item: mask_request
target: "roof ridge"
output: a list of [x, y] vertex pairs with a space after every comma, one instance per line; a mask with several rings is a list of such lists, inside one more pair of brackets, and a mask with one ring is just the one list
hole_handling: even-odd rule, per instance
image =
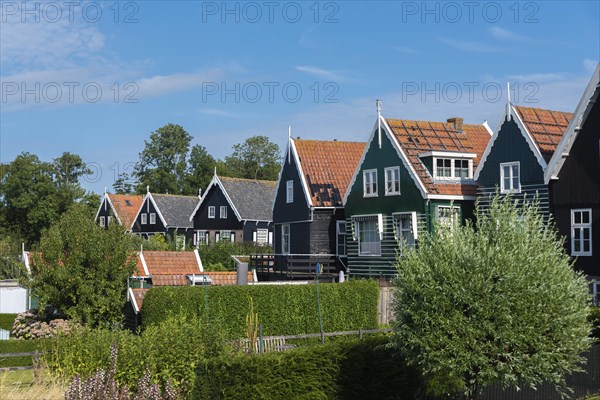
[[267, 183], [272, 183], [276, 184], [278, 182], [270, 180], [256, 179], [242, 178], [234, 177], [220, 176], [219, 179], [224, 180], [222, 179], [229, 180], [234, 180], [250, 182]]
[[[421, 120], [405, 119], [389, 118], [385, 118], [386, 121], [396, 121], [404, 123], [409, 122], [422, 123], [426, 124], [437, 123], [448, 125], [452, 124], [446, 121], [441, 121]], [[479, 127], [483, 127], [483, 124], [471, 123], [463, 123], [463, 127], [468, 126]]]
[[518, 105], [514, 105], [514, 107], [518, 109], [520, 108], [525, 109], [538, 110], [550, 112], [566, 113], [573, 114], [573, 112], [569, 111], [558, 110], [546, 108], [538, 107], [534, 107]]
[[349, 143], [366, 144], [366, 142], [364, 141], [354, 141], [334, 140], [329, 140], [309, 139], [293, 139], [294, 141], [299, 142], [309, 142], [330, 143]]

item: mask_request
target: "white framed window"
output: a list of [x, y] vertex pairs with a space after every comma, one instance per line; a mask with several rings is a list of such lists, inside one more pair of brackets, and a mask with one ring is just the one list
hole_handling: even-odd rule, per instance
[[520, 162], [509, 162], [507, 163], [500, 163], [500, 171], [501, 193], [521, 193], [520, 176]]
[[141, 216], [141, 224], [143, 225], [147, 224], [147, 213], [142, 213]]
[[227, 206], [220, 206], [220, 218], [222, 219], [226, 219], [227, 217]]
[[336, 221], [336, 254], [339, 256], [346, 256], [346, 221]]
[[470, 161], [466, 159], [457, 159], [455, 160], [454, 161], [454, 176], [455, 178], [466, 179], [471, 177], [470, 174]]
[[416, 212], [402, 212], [400, 213], [393, 213], [392, 215], [394, 232], [394, 236], [397, 241], [404, 243], [409, 247], [414, 247], [416, 243], [418, 236], [417, 227]]
[[264, 245], [268, 244], [269, 237], [269, 233], [268, 229], [257, 229], [253, 234], [253, 241], [258, 244], [260, 245]]
[[208, 231], [204, 230], [198, 230], [194, 236], [194, 245], [204, 244], [208, 244], [209, 240], [209, 238]]
[[399, 165], [394, 167], [389, 167], [385, 168], [385, 196], [392, 195], [400, 195], [400, 169]]
[[438, 206], [436, 211], [438, 212], [436, 216], [438, 225], [443, 227], [447, 227], [452, 229], [459, 224], [460, 212], [460, 207], [456, 206]]
[[99, 218], [99, 223], [101, 227], [105, 227], [106, 226], [105, 222], [105, 218], [106, 217], [102, 216], [100, 217]]
[[235, 232], [234, 232], [230, 230], [222, 230], [217, 232], [216, 233], [216, 241], [227, 241], [234, 242], [235, 240]]
[[294, 192], [293, 189], [293, 180], [288, 180], [286, 183], [286, 203], [293, 203]]
[[358, 240], [359, 256], [381, 256], [382, 218], [381, 213], [377, 215], [371, 215], [367, 216], [353, 217], [353, 222], [355, 225], [355, 235]]
[[152, 224], [156, 224], [156, 213], [150, 213], [149, 216], [149, 223]]
[[216, 211], [215, 206], [209, 206], [208, 209], [208, 218], [215, 218], [215, 213]]
[[378, 195], [377, 186], [377, 169], [371, 169], [363, 171], [363, 179], [364, 197], [375, 197]]
[[573, 209], [571, 212], [571, 256], [592, 256], [592, 209]]
[[442, 158], [437, 158], [436, 161], [436, 177], [439, 178], [451, 178], [452, 176], [452, 159]]
[[185, 250], [185, 236], [183, 235], [176, 235], [175, 238], [176, 249], [179, 250]]
[[289, 223], [281, 226], [281, 250], [282, 254], [290, 254], [290, 227]]
[[111, 217], [112, 216], [107, 216], [106, 219], [106, 226], [108, 227], [110, 225]]

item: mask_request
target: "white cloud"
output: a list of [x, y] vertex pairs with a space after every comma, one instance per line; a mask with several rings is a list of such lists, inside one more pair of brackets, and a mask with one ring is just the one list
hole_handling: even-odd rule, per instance
[[239, 116], [235, 114], [230, 112], [218, 109], [212, 108], [203, 108], [199, 110], [200, 113], [213, 116], [226, 117], [231, 118], [235, 118]]
[[440, 37], [439, 41], [449, 46], [456, 48], [460, 50], [474, 52], [493, 52], [498, 51], [498, 49], [481, 43], [469, 41], [463, 41], [446, 38]]
[[159, 96], [170, 93], [200, 87], [206, 83], [211, 83], [221, 79], [223, 75], [221, 70], [215, 69], [210, 70], [191, 73], [182, 73], [167, 75], [159, 75], [148, 78], [139, 79], [136, 83], [139, 89], [140, 97], [146, 98]]
[[586, 71], [590, 73], [590, 74], [594, 72], [598, 64], [598, 60], [589, 59], [585, 58], [582, 63]]
[[294, 68], [298, 71], [302, 72], [324, 79], [335, 81], [341, 81], [346, 79], [336, 71], [323, 69], [315, 66], [297, 66]]
[[527, 82], [550, 82], [561, 81], [567, 79], [567, 75], [562, 73], [532, 73], [530, 74], [524, 74], [508, 75], [507, 79], [512, 81]]
[[531, 39], [525, 36], [519, 35], [499, 27], [493, 26], [489, 30], [492, 35], [497, 39], [503, 40], [518, 41], [530, 41]]

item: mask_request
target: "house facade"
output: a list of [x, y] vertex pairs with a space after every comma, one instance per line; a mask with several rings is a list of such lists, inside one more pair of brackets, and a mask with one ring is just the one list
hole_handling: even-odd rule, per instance
[[548, 186], [551, 212], [560, 235], [565, 238], [565, 247], [568, 253], [575, 258], [575, 267], [582, 271], [593, 281], [592, 288], [600, 302], [600, 105], [598, 101], [600, 93], [600, 63], [596, 69], [555, 152], [549, 162], [544, 177], [545, 182]]
[[194, 245], [219, 242], [224, 240], [232, 242], [251, 242], [261, 245], [273, 245], [273, 228], [271, 208], [274, 196], [276, 182], [224, 177], [218, 177], [215, 170], [214, 177], [189, 217], [193, 227], [193, 241]]
[[193, 242], [193, 226], [190, 220], [190, 216], [194, 209], [198, 201], [198, 196], [188, 196], [161, 194], [154, 194], [149, 192], [144, 197], [141, 205], [132, 223], [131, 228], [132, 233], [148, 238], [158, 234], [167, 236], [176, 241], [176, 245], [179, 250], [185, 248], [186, 244]]
[[141, 205], [143, 200], [143, 195], [127, 194], [112, 194], [105, 192], [95, 218], [96, 223], [103, 227], [107, 227], [113, 222], [123, 226], [129, 231]]
[[294, 139], [290, 138], [277, 185], [275, 197], [272, 208], [275, 231], [275, 253], [282, 256], [297, 255], [336, 255], [345, 266], [345, 236], [346, 232], [343, 199], [346, 189], [366, 144], [355, 142], [308, 140]]
[[491, 136], [491, 132], [486, 123], [480, 125], [464, 124], [462, 118], [454, 118], [444, 122], [435, 122], [389, 119], [379, 115], [348, 188], [344, 201], [346, 216], [348, 264], [351, 276], [378, 277], [393, 277], [396, 273], [395, 263], [400, 241], [409, 246], [416, 245], [423, 231], [431, 231], [435, 225], [451, 229], [456, 223], [462, 223], [473, 216], [476, 191], [473, 173]]

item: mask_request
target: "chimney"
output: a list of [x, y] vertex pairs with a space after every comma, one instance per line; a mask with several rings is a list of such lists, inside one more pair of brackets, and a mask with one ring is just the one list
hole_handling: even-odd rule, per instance
[[463, 118], [458, 117], [455, 117], [447, 119], [447, 122], [453, 126], [453, 129], [460, 133], [464, 132], [463, 131]]
[[335, 142], [337, 142], [337, 139], [335, 138], [332, 140]]

